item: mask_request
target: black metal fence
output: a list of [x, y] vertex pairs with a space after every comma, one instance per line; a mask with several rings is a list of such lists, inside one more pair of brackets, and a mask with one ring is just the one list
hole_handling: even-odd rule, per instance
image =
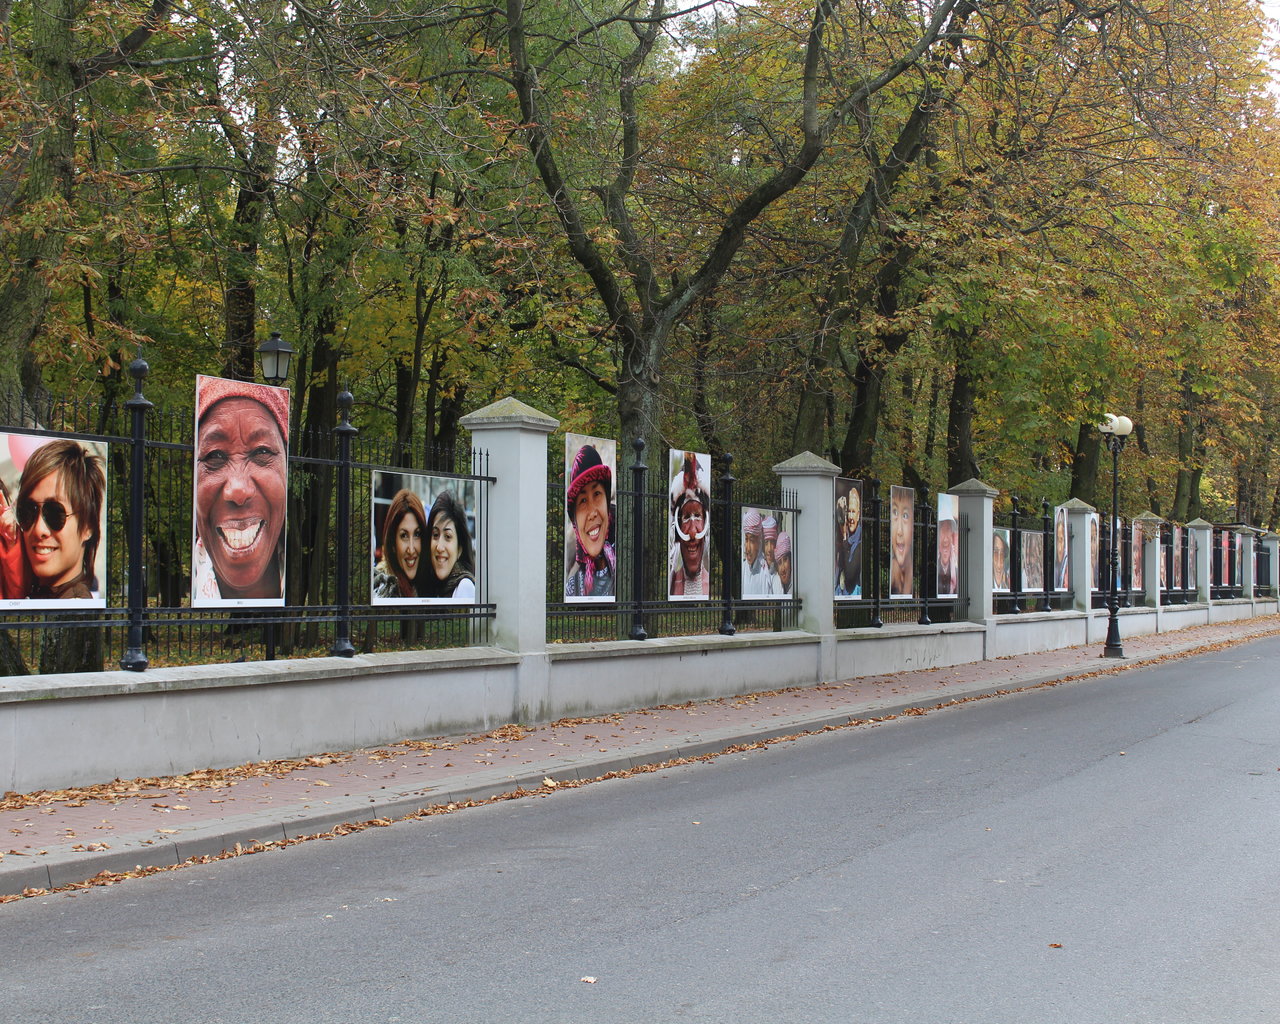
[[[952, 622], [964, 617], [966, 606], [964, 597], [938, 595], [937, 535], [938, 526], [927, 488], [918, 488], [911, 523], [911, 545], [908, 559], [909, 583], [900, 577], [896, 585], [892, 576], [893, 562], [892, 520], [888, 502], [881, 496], [881, 481], [869, 479], [864, 482], [861, 593], [857, 599], [842, 597], [836, 600], [835, 616], [837, 628], [881, 627], [886, 624], [923, 624]], [[956, 543], [962, 551], [969, 526], [962, 518]]]
[[117, 407], [52, 401], [41, 407], [9, 404], [10, 417], [20, 424], [5, 431], [42, 437], [65, 436], [105, 444], [108, 454], [105, 608], [91, 612], [18, 612], [0, 615], [0, 657], [4, 658], [3, 674], [193, 664], [456, 646], [486, 642], [494, 608], [485, 601], [483, 567], [478, 573], [475, 605], [371, 604], [374, 505], [372, 479], [375, 472], [410, 472], [474, 483], [477, 563], [486, 562], [489, 485], [486, 453], [465, 449], [438, 451], [363, 437], [350, 419], [351, 395], [339, 395], [339, 424], [331, 431], [296, 432], [290, 437], [286, 598], [283, 608], [190, 608], [195, 418], [191, 409], [158, 410], [142, 395], [147, 366], [139, 360], [132, 367], [136, 394]]
[[[572, 536], [566, 522], [566, 493], [561, 450], [554, 446], [548, 459], [547, 632], [549, 642], [575, 642], [737, 632], [751, 630], [788, 630], [797, 628], [801, 606], [800, 597], [741, 597], [741, 525], [743, 508], [764, 509], [784, 521], [796, 522], [799, 514], [795, 495], [779, 487], [740, 489], [731, 472], [732, 457], [725, 458], [710, 494], [709, 597], [673, 600], [668, 597], [672, 547], [669, 528], [671, 508], [665, 473], [654, 489], [644, 457], [645, 444], [637, 439], [630, 454], [618, 451], [614, 544], [617, 558], [614, 601], [582, 603], [566, 599], [566, 579]], [[790, 593], [795, 596], [798, 580], [793, 576]]]

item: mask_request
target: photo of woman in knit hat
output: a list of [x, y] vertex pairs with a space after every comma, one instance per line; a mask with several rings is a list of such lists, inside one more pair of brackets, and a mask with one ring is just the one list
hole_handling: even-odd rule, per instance
[[564, 579], [564, 597], [567, 602], [606, 602], [615, 600], [617, 571], [616, 556], [616, 501], [614, 483], [616, 475], [616, 441], [575, 434], [566, 434], [565, 458], [566, 557]]
[[475, 537], [477, 530], [476, 481], [466, 479], [405, 472], [372, 472], [371, 525], [371, 604], [474, 604], [477, 599]]
[[69, 603], [90, 607], [104, 607], [106, 503], [105, 444], [72, 439], [20, 434], [0, 434], [0, 603], [9, 608], [66, 608]]
[[245, 607], [282, 606], [284, 602], [287, 480], [289, 426], [287, 389], [199, 375], [196, 381], [195, 469], [191, 607]]
[[673, 600], [698, 600], [711, 598], [709, 568], [711, 514], [710, 499], [710, 457], [703, 453], [669, 450], [669, 524], [668, 599]]

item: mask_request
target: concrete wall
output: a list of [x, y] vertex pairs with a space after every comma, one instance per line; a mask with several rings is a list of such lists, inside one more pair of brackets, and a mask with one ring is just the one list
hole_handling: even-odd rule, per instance
[[[178, 774], [198, 769], [378, 745], [404, 739], [488, 730], [512, 721], [532, 722], [916, 669], [939, 667], [1083, 643], [1105, 635], [1106, 613], [1054, 612], [995, 618], [983, 624], [891, 625], [878, 629], [841, 630], [826, 638], [803, 632], [555, 645], [545, 654], [519, 655], [494, 648], [384, 654], [95, 674], [90, 676], [38, 676], [0, 680], [0, 790], [26, 791], [61, 788], [123, 778]], [[1122, 610], [1123, 636], [1277, 612], [1277, 602], [1240, 600], [1210, 605]]]

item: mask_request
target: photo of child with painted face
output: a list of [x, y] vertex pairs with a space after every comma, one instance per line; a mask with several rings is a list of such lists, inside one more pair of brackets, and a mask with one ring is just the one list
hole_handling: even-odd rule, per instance
[[914, 596], [913, 577], [914, 537], [914, 489], [894, 484], [891, 488], [889, 533], [890, 545], [890, 564], [889, 595], [891, 599], [906, 599]]
[[1136, 591], [1142, 591], [1144, 586], [1143, 555], [1143, 526], [1141, 522], [1135, 521], [1131, 523], [1131, 590]]
[[997, 528], [993, 530], [992, 543], [993, 591], [998, 592], [1009, 592], [1011, 588], [1010, 579], [1010, 573], [1011, 563], [1010, 559], [1009, 532], [1008, 528]]
[[281, 606], [284, 602], [285, 528], [289, 432], [288, 409], [289, 392], [283, 388], [199, 375], [196, 384], [196, 426], [191, 607], [234, 606]]
[[1184, 583], [1183, 560], [1183, 531], [1181, 526], [1175, 524], [1172, 529], [1173, 561], [1173, 588], [1182, 590]]
[[[36, 435], [0, 434], [0, 596], [7, 607], [32, 608], [65, 607], [67, 602], [96, 607], [106, 606], [102, 583], [105, 572], [106, 483], [104, 445], [67, 438], [49, 438]], [[16, 478], [16, 492], [2, 482]]]
[[711, 598], [709, 567], [711, 513], [710, 500], [710, 457], [704, 453], [669, 450], [669, 511], [668, 598], [672, 600], [696, 600]]
[[955, 495], [938, 494], [937, 546], [937, 588], [936, 592], [938, 597], [956, 597], [958, 593], [958, 560], [959, 542], [958, 519], [958, 503]]
[[476, 558], [472, 537], [476, 514], [476, 481], [416, 473], [375, 471], [372, 475], [371, 604], [468, 604], [476, 602]]
[[574, 434], [567, 434], [565, 482], [566, 504], [566, 554], [564, 595], [567, 602], [607, 602], [615, 599], [617, 566], [615, 545], [616, 511], [614, 488], [616, 461], [616, 441]]

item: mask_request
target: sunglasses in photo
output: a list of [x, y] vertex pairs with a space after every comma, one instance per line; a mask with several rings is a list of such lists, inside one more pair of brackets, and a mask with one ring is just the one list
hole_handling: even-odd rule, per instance
[[19, 528], [24, 531], [34, 526], [38, 517], [42, 517], [51, 532], [55, 533], [62, 529], [67, 519], [77, 514], [68, 510], [53, 498], [40, 503], [28, 498], [18, 500], [16, 507], [16, 515]]

